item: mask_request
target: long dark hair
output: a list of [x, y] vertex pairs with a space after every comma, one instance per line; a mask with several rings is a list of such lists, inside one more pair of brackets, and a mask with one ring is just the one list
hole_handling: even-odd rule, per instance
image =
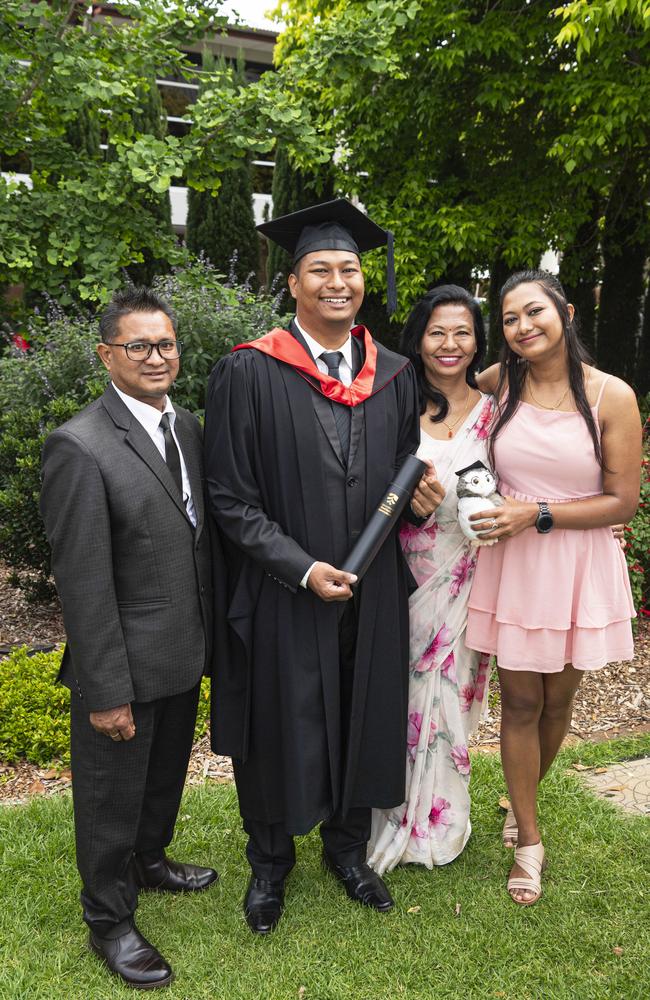
[[465, 306], [471, 314], [477, 349], [471, 364], [466, 370], [466, 383], [476, 389], [476, 373], [481, 369], [486, 350], [486, 338], [484, 324], [479, 304], [469, 292], [460, 286], [449, 284], [433, 288], [418, 301], [412, 310], [401, 333], [400, 342], [400, 353], [409, 358], [416, 371], [419, 392], [420, 414], [425, 413], [427, 401], [433, 402], [438, 408], [438, 413], [431, 418], [433, 422], [444, 421], [449, 409], [449, 403], [443, 392], [435, 388], [428, 382], [419, 350], [426, 327], [433, 311], [437, 306], [449, 304]]
[[[591, 436], [597, 461], [603, 467], [602, 451], [598, 431], [586, 396], [582, 363], [593, 364], [592, 360], [578, 335], [576, 318], [570, 318], [566, 293], [557, 277], [543, 270], [528, 270], [517, 272], [510, 276], [501, 289], [498, 323], [503, 332], [503, 302], [508, 293], [523, 283], [537, 283], [553, 302], [561, 320], [568, 361], [569, 386], [578, 410], [584, 419]], [[504, 406], [499, 406], [497, 419], [491, 433], [489, 451], [491, 463], [494, 467], [494, 443], [499, 433], [511, 419], [519, 404], [529, 368], [528, 363], [512, 350], [504, 338], [499, 357], [500, 371], [496, 397], [500, 402], [507, 384], [507, 396]]]

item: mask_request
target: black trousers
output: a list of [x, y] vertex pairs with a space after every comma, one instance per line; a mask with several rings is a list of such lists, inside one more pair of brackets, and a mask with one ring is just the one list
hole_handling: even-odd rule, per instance
[[[271, 881], [284, 880], [295, 864], [295, 849], [293, 837], [287, 833], [281, 823], [271, 824], [243, 817], [243, 827], [249, 838], [246, 850], [247, 857], [253, 873], [256, 877]], [[350, 808], [344, 816], [338, 808], [319, 828], [325, 852], [334, 863], [345, 866], [357, 865], [365, 861], [368, 841], [371, 830], [371, 808]], [[354, 672], [357, 628], [357, 619], [353, 599], [341, 607], [339, 622], [339, 653], [341, 702], [342, 764], [345, 769]]]
[[134, 879], [132, 861], [134, 853], [162, 854], [172, 838], [192, 745], [199, 690], [198, 685], [187, 692], [145, 703], [131, 703], [137, 735], [129, 741], [116, 741], [93, 730], [85, 702], [73, 692], [71, 696], [71, 760], [77, 863], [83, 885], [81, 896], [84, 920], [98, 936], [116, 937], [130, 927], [137, 905], [137, 887]]

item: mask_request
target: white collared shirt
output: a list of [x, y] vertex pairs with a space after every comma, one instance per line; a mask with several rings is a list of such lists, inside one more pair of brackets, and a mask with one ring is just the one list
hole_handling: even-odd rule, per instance
[[192, 497], [190, 483], [181, 447], [174, 429], [176, 417], [175, 411], [168, 396], [165, 397], [165, 405], [162, 412], [152, 405], [140, 401], [126, 394], [111, 381], [112, 386], [120, 398], [150, 437], [164, 461], [166, 460], [164, 436], [160, 421], [163, 414], [168, 412], [171, 432], [179, 451], [182, 479], [183, 500], [187, 514], [194, 527], [197, 522], [196, 513]]
[[[343, 356], [339, 368], [340, 379], [343, 385], [350, 386], [353, 380], [353, 352], [352, 337], [350, 333], [345, 343], [337, 349]], [[324, 374], [329, 374], [327, 364], [320, 356], [324, 353], [330, 353], [330, 349], [325, 347], [308, 334], [295, 317], [294, 320], [296, 326], [303, 337], [312, 355], [319, 370]]]

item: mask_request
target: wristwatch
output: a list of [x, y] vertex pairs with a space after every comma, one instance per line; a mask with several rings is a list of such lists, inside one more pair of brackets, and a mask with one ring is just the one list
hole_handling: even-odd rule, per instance
[[553, 527], [553, 517], [549, 508], [545, 502], [538, 502], [539, 512], [535, 524], [537, 532], [542, 533], [549, 533]]

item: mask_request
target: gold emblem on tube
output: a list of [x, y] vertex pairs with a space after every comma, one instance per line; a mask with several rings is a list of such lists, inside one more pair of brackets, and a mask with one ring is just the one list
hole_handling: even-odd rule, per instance
[[384, 497], [377, 510], [387, 516], [392, 517], [394, 514], [395, 505], [399, 502], [400, 495], [394, 492], [390, 492]]

